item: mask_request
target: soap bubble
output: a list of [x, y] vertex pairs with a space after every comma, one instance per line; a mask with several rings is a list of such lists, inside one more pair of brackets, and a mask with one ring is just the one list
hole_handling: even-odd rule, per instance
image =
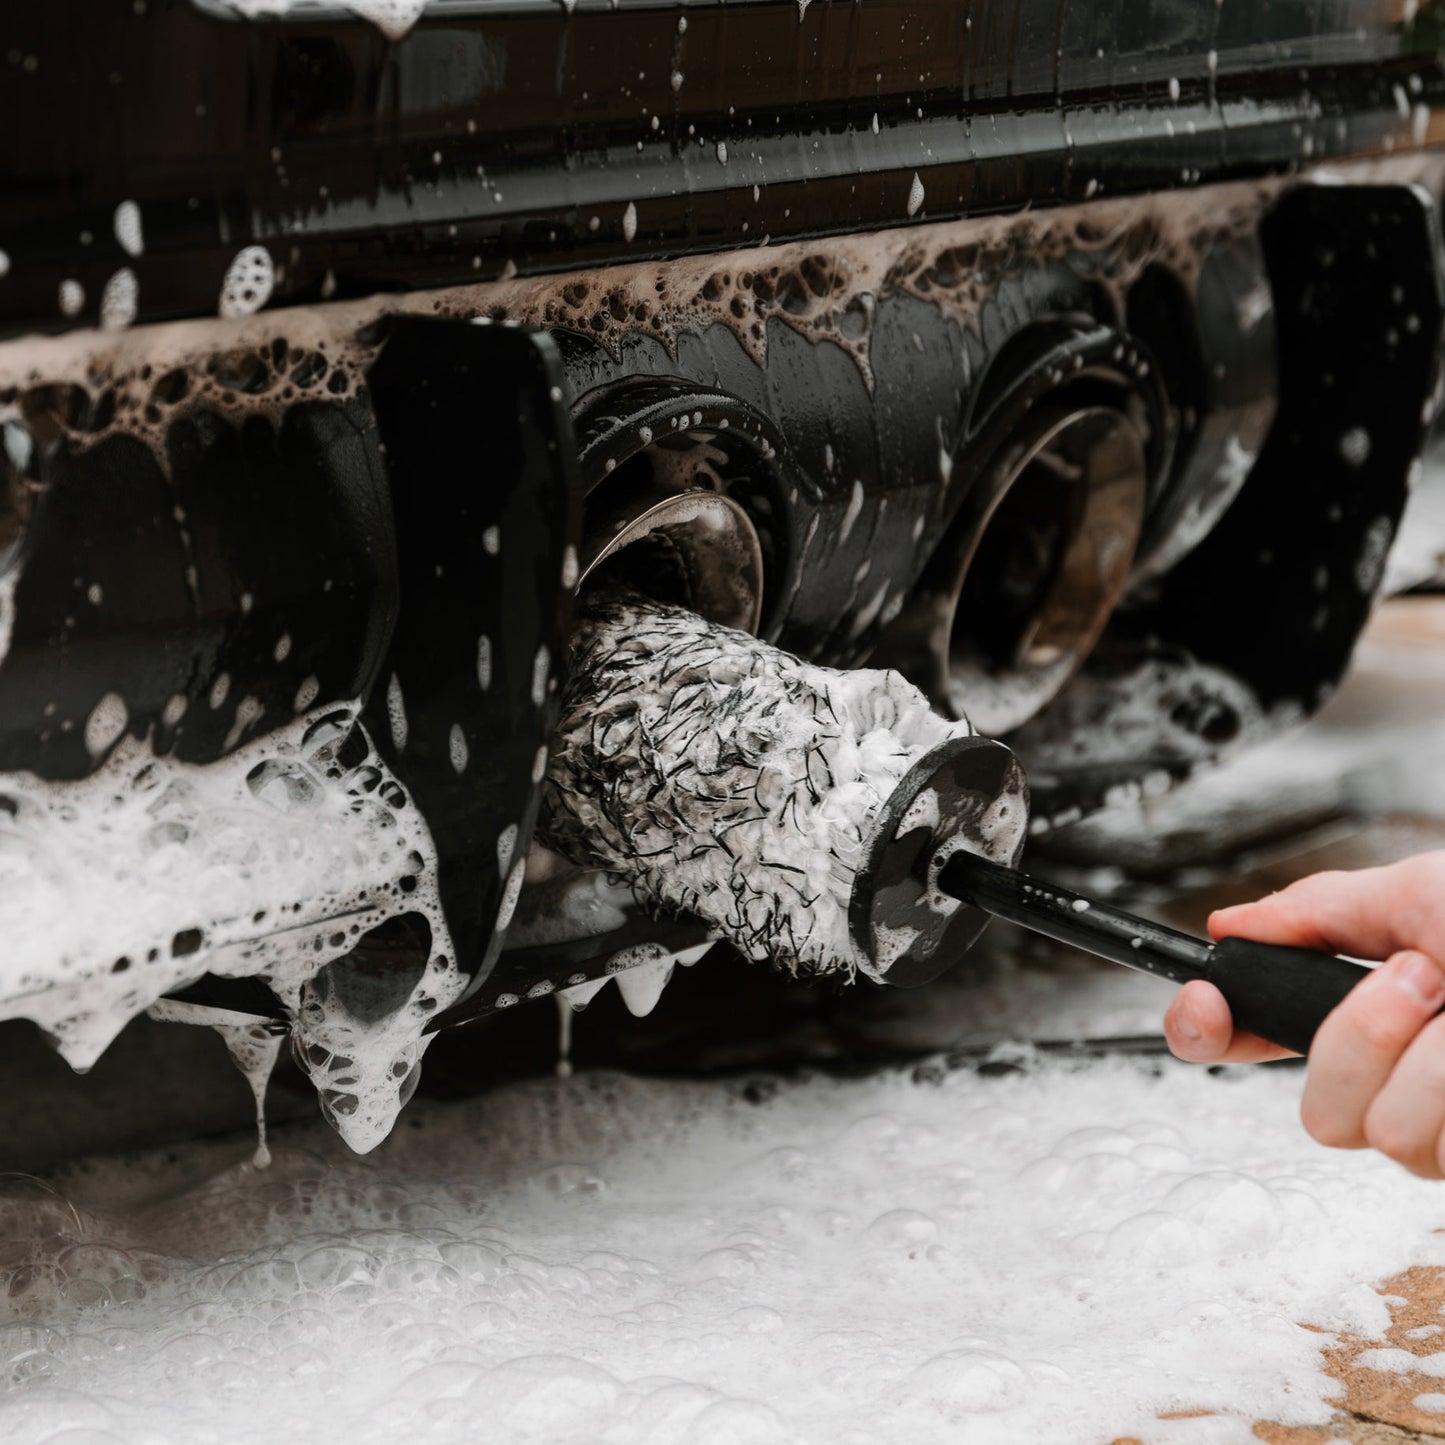
[[996, 1352], [974, 1349], [962, 1349], [940, 1353], [918, 1367], [909, 1375], [908, 1390], [950, 1419], [969, 1414], [1002, 1410], [1021, 1398], [1031, 1386], [1030, 1375], [1015, 1360]]

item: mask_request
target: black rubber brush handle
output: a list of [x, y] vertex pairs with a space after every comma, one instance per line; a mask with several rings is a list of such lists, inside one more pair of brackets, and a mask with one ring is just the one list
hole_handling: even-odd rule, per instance
[[1326, 1017], [1371, 970], [1332, 954], [1229, 937], [1213, 945], [1203, 976], [1217, 987], [1229, 1003], [1235, 1027], [1301, 1054], [1307, 1054], [1317, 1031]]

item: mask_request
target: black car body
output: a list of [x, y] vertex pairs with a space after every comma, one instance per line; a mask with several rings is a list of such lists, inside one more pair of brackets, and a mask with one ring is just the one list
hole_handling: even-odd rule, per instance
[[[1203, 761], [1312, 712], [1338, 682], [1368, 611], [1435, 406], [1441, 314], [1438, 213], [1445, 168], [1440, 8], [1360, 0], [731, 0], [723, 2], [437, 0], [397, 33], [322, 4], [248, 16], [223, 0], [24, 0], [7, 12], [0, 105], [0, 759], [20, 826], [54, 789], [151, 787], [155, 766], [240, 770], [252, 797], [299, 808], [319, 789], [426, 838], [365, 897], [348, 884], [221, 917], [180, 888], [173, 917], [102, 962], [122, 1014], [170, 992], [242, 1015], [288, 1011], [275, 951], [299, 936], [332, 989], [412, 1000], [435, 1024], [606, 976], [609, 960], [706, 941], [688, 920], [645, 918], [590, 880], [527, 864], [572, 592], [589, 559], [659, 495], [702, 487], [738, 504], [762, 552], [761, 634], [823, 664], [895, 664], [939, 701], [1006, 735], [1030, 771], [1039, 829], [1182, 777]], [[68, 974], [71, 1004], [44, 1004], [34, 969], [10, 1003], [61, 1037], [103, 965], [92, 958]], [[1073, 547], [1085, 573], [1059, 582]]]

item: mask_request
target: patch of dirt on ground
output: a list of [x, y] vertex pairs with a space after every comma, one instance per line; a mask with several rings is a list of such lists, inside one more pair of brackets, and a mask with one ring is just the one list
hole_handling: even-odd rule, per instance
[[[1439, 1355], [1445, 1347], [1445, 1269], [1416, 1267], [1387, 1281], [1379, 1289], [1390, 1308], [1391, 1322], [1384, 1345], [1423, 1360], [1432, 1356], [1432, 1369], [1377, 1370], [1361, 1364], [1361, 1357], [1382, 1347], [1380, 1342], [1344, 1337], [1326, 1350], [1326, 1370], [1345, 1387], [1335, 1435], [1326, 1437], [1373, 1445], [1378, 1441], [1445, 1439], [1445, 1412], [1424, 1410], [1414, 1403], [1419, 1396], [1430, 1396], [1443, 1403]], [[1272, 1427], [1260, 1426], [1255, 1433], [1272, 1445], [1313, 1445], [1308, 1436], [1295, 1438], [1286, 1433], [1263, 1433]]]
[[[1415, 1267], [1386, 1281], [1377, 1289], [1390, 1309], [1391, 1323], [1383, 1341], [1344, 1335], [1325, 1349], [1325, 1371], [1344, 1387], [1337, 1413], [1328, 1425], [1319, 1427], [1290, 1426], [1268, 1421], [1255, 1422], [1253, 1435], [1267, 1445], [1412, 1445], [1445, 1439], [1445, 1411], [1427, 1411], [1414, 1404], [1418, 1396], [1445, 1396], [1445, 1379], [1437, 1371], [1441, 1362], [1432, 1359], [1429, 1369], [1372, 1369], [1361, 1359], [1381, 1349], [1399, 1350], [1424, 1361], [1445, 1351], [1445, 1268]], [[1117, 1437], [1109, 1445], [1143, 1445], [1136, 1437]]]

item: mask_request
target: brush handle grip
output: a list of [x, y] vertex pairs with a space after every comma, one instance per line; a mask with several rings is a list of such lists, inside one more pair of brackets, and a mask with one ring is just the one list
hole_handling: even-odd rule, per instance
[[1229, 937], [1214, 944], [1204, 976], [1220, 989], [1229, 1004], [1236, 1027], [1300, 1054], [1306, 1054], [1322, 1021], [1371, 970], [1331, 954]]

